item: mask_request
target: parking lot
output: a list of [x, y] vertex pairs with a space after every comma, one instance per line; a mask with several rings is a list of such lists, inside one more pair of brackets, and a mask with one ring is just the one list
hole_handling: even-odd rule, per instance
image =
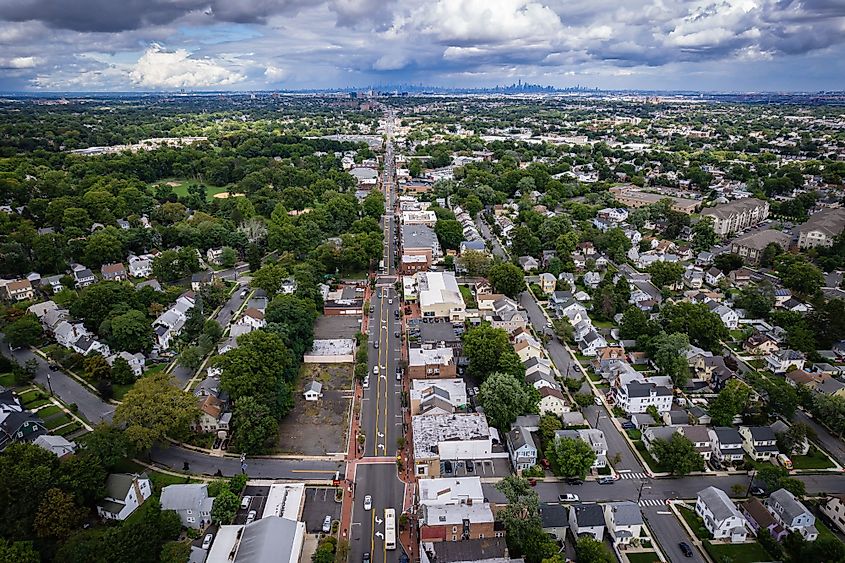
[[441, 461], [441, 477], [447, 477], [478, 476], [478, 477], [505, 476], [511, 474], [511, 467], [509, 459], [505, 458], [494, 458], [493, 460], [475, 461]]
[[249, 512], [253, 509], [256, 513], [255, 520], [261, 519], [263, 513], [270, 487], [268, 486], [245, 486], [243, 499], [247, 496], [251, 497], [248, 507], [243, 509], [239, 508], [235, 517], [234, 524], [245, 524]]
[[340, 519], [341, 509], [341, 503], [335, 501], [335, 494], [336, 488], [330, 487], [314, 487], [305, 489], [305, 499], [302, 518], [306, 525], [306, 532], [311, 533], [318, 533], [322, 531], [322, 527], [325, 516], [330, 515], [333, 521]]

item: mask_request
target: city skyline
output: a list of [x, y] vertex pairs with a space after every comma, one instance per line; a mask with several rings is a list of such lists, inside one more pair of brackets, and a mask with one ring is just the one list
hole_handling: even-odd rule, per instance
[[612, 2], [543, 2], [531, 0], [440, 0], [424, 2], [332, 0], [310, 4], [297, 0], [224, 2], [215, 0], [105, 2], [101, 0], [82, 0], [58, 9], [50, 0], [0, 1], [0, 91], [54, 91], [291, 90], [362, 87], [403, 83], [450, 88], [485, 88], [522, 81], [558, 88], [580, 86], [605, 90], [796, 91], [841, 90], [845, 62], [845, 7], [834, 0], [725, 0], [719, 3], [633, 0], [620, 5]]

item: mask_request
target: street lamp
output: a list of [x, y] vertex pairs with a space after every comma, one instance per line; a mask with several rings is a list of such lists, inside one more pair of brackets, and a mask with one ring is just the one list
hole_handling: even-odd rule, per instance
[[750, 478], [749, 483], [747, 488], [746, 497], [750, 497], [751, 493], [751, 488], [753, 484], [754, 479], [756, 476], [757, 469], [753, 468], [750, 473]]
[[47, 377], [47, 381], [50, 394], [51, 398], [54, 395], [51, 384], [51, 376], [49, 372], [49, 370], [46, 375]]

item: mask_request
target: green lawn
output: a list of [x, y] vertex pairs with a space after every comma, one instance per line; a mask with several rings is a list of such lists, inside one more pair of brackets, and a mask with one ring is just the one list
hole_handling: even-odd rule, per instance
[[477, 308], [477, 303], [475, 298], [471, 290], [466, 286], [460, 284], [459, 289], [463, 298], [468, 309], [473, 309]]
[[71, 419], [67, 415], [63, 414], [61, 416], [57, 416], [49, 420], [45, 421], [45, 425], [49, 430], [53, 430], [59, 427], [71, 422]]
[[823, 538], [825, 537], [830, 538], [834, 538], [839, 540], [839, 536], [833, 533], [828, 527], [820, 518], [816, 518], [815, 526], [819, 533], [819, 538]]
[[657, 462], [650, 454], [641, 440], [635, 440], [634, 444], [637, 450], [649, 466], [654, 472], [666, 472], [669, 470]]
[[0, 386], [7, 388], [11, 388], [16, 386], [13, 373], [5, 373], [0, 376]]
[[615, 327], [615, 324], [611, 321], [605, 321], [593, 320], [592, 323], [596, 328], [601, 329], [611, 329]]
[[132, 389], [134, 384], [113, 384], [112, 387], [113, 395], [113, 399], [117, 401], [122, 401], [127, 392]]
[[817, 448], [811, 445], [807, 455], [803, 456], [794, 455], [790, 457], [793, 463], [794, 469], [825, 469], [834, 467], [829, 458]]
[[20, 400], [22, 404], [26, 405], [28, 402], [35, 401], [38, 396], [44, 397], [44, 393], [38, 389], [32, 389], [18, 395]]
[[66, 436], [76, 431], [81, 428], [81, 424], [78, 422], [74, 422], [69, 425], [62, 428], [54, 433], [62, 436]]
[[679, 506], [678, 508], [680, 513], [690, 528], [696, 535], [700, 539], [709, 539], [710, 535], [705, 526], [702, 519], [692, 510]]
[[[169, 178], [160, 180], [151, 184], [152, 187], [164, 184], [173, 183], [178, 185], [172, 185], [173, 193], [179, 197], [186, 197], [188, 194], [188, 186], [192, 184], [199, 184], [199, 182], [194, 180]], [[205, 198], [210, 202], [215, 194], [227, 192], [231, 186], [220, 187], [207, 185], [205, 185], [207, 197]]]
[[771, 557], [758, 542], [739, 544], [714, 544], [709, 541], [703, 541], [705, 548], [716, 563], [754, 563], [771, 560]]
[[636, 441], [641, 440], [641, 432], [639, 429], [633, 428], [631, 429], [627, 429], [626, 431], [631, 440]]
[[57, 413], [62, 412], [61, 408], [55, 405], [50, 406], [39, 410], [37, 413], [38, 416], [43, 419]]
[[587, 374], [591, 381], [598, 383], [604, 382], [601, 376], [591, 371], [587, 371]]
[[660, 560], [656, 553], [657, 552], [651, 552], [629, 553], [626, 556], [630, 563], [652, 563], [659, 562]]

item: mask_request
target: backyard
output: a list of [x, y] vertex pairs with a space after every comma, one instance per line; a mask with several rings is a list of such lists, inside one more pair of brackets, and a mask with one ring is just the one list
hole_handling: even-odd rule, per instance
[[717, 563], [757, 563], [763, 561], [768, 561], [772, 558], [759, 543], [755, 542], [736, 544], [731, 544], [713, 543], [706, 539], [703, 543], [706, 550], [713, 560]]
[[631, 563], [653, 563], [658, 562], [661, 560], [653, 550], [648, 552], [626, 553], [627, 560]]
[[698, 538], [704, 540], [709, 539], [710, 536], [702, 520], [693, 510], [680, 506], [678, 508], [679, 512], [689, 527]]
[[807, 455], [802, 456], [796, 455], [790, 457], [794, 469], [801, 469], [805, 470], [814, 469], [826, 469], [834, 467], [834, 465], [825, 453], [821, 451], [816, 447], [811, 445]]

